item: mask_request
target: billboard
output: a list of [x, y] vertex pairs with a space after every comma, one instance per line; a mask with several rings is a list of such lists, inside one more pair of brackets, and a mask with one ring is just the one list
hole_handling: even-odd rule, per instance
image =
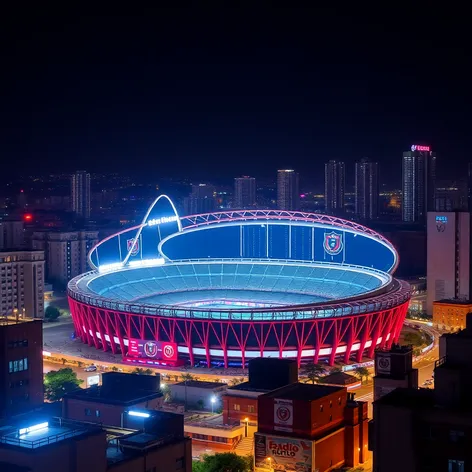
[[255, 433], [255, 467], [264, 470], [264, 469], [276, 471], [281, 471], [312, 472], [313, 468], [313, 441], [269, 435], [260, 433]]
[[128, 352], [128, 356], [132, 357], [153, 359], [171, 361], [176, 361], [178, 356], [177, 344], [175, 343], [164, 341], [154, 341], [133, 339], [129, 339]]
[[292, 400], [282, 399], [274, 399], [274, 430], [280, 431], [293, 432], [293, 405]]

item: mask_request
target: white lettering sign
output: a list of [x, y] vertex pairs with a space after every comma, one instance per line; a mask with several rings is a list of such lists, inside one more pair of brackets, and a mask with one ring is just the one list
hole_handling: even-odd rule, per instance
[[149, 226], [153, 226], [163, 224], [172, 222], [176, 222], [178, 219], [178, 217], [176, 216], [171, 216], [169, 217], [164, 217], [152, 219], [147, 221], [147, 225]]

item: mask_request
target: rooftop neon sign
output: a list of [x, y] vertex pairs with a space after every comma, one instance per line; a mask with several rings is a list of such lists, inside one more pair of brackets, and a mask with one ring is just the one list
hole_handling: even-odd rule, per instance
[[411, 146], [411, 151], [425, 151], [429, 152], [430, 150], [430, 146], [414, 145]]

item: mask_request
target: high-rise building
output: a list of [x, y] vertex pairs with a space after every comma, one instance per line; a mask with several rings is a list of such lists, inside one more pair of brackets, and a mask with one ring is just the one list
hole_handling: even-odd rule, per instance
[[0, 250], [13, 249], [20, 249], [24, 247], [25, 241], [24, 221], [4, 220], [0, 222]]
[[244, 176], [233, 179], [235, 180], [234, 203], [233, 208], [238, 209], [254, 209], [256, 206], [256, 181], [254, 177]]
[[457, 180], [453, 181], [449, 180], [436, 180], [435, 199], [435, 206], [434, 211], [440, 212], [449, 211], [468, 211], [467, 181], [463, 180]]
[[280, 210], [294, 211], [299, 209], [299, 174], [293, 170], [289, 169], [278, 170], [277, 179], [277, 208]]
[[429, 471], [440, 471], [463, 472], [468, 470], [468, 464], [472, 463], [472, 452], [468, 438], [472, 416], [470, 401], [470, 393], [472, 373], [472, 319], [468, 316], [466, 329], [457, 333], [442, 335], [439, 344], [440, 358], [435, 362], [434, 377], [434, 388], [398, 388], [377, 400], [373, 404], [373, 419], [369, 425], [369, 446], [373, 453], [373, 471], [392, 472], [400, 470], [404, 472]]
[[433, 308], [433, 302], [439, 300], [453, 299], [470, 300], [471, 295], [471, 281], [470, 220], [470, 212], [429, 212], [427, 216], [427, 313], [431, 315]]
[[0, 317], [0, 375], [0, 417], [11, 416], [33, 409], [43, 404], [43, 363], [42, 320], [32, 320], [21, 318], [18, 313], [17, 316]]
[[43, 232], [38, 231], [33, 233], [32, 242], [34, 249], [39, 249], [45, 251], [46, 267], [46, 278], [51, 282], [57, 283], [62, 286], [66, 285], [70, 279], [88, 270], [87, 255], [90, 250], [98, 241], [98, 231], [76, 231], [66, 232], [62, 231], [52, 232]]
[[341, 214], [344, 212], [345, 194], [345, 164], [341, 161], [331, 160], [325, 164], [325, 211], [329, 214]]
[[184, 210], [187, 215], [213, 212], [216, 208], [215, 187], [212, 185], [204, 183], [194, 184], [192, 186], [191, 194], [184, 201]]
[[431, 151], [429, 146], [412, 145], [411, 150], [403, 153], [402, 178], [402, 213], [403, 221], [415, 223], [426, 223], [426, 216], [428, 211], [434, 211], [435, 199], [436, 161], [436, 154]]
[[82, 218], [89, 219], [90, 215], [91, 196], [90, 189], [90, 174], [85, 171], [76, 171], [71, 177], [71, 201], [72, 211]]
[[0, 315], [12, 315], [18, 312], [22, 317], [31, 318], [43, 318], [44, 314], [44, 251], [38, 250], [31, 251], [4, 251], [0, 252]]
[[366, 157], [359, 162], [356, 162], [355, 167], [355, 211], [358, 216], [363, 219], [373, 219], [377, 218], [378, 214], [379, 188], [378, 171], [378, 163], [369, 161]]

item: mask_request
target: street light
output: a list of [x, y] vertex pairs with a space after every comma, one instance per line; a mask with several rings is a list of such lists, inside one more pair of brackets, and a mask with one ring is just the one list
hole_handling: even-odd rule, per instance
[[216, 400], [216, 396], [212, 396], [210, 400], [211, 404], [211, 409], [213, 414], [214, 407], [214, 403], [215, 405], [217, 398]]
[[247, 417], [244, 419], [245, 423], [245, 437], [249, 436], [248, 435], [248, 426], [249, 418]]

